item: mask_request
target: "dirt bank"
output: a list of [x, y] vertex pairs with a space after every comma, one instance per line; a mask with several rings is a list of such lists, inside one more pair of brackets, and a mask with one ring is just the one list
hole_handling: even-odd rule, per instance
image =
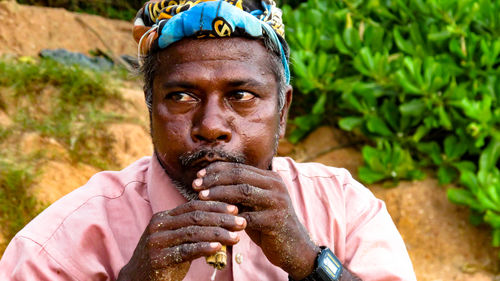
[[[36, 56], [40, 50], [46, 48], [50, 49], [63, 48], [76, 52], [87, 53], [98, 48], [104, 51], [109, 47], [114, 54], [136, 54], [136, 46], [131, 34], [132, 24], [124, 21], [106, 19], [98, 16], [85, 14], [73, 13], [63, 9], [49, 8], [20, 5], [13, 1], [0, 1], [0, 54], [11, 54], [29, 56]], [[102, 40], [106, 42], [105, 46]]]

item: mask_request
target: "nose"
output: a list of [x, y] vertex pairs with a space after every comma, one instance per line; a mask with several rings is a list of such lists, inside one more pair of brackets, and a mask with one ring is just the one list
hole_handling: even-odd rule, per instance
[[224, 106], [216, 101], [208, 101], [199, 111], [195, 116], [195, 118], [191, 134], [193, 141], [198, 142], [216, 143], [217, 142], [229, 142], [231, 139], [231, 128], [225, 112]]

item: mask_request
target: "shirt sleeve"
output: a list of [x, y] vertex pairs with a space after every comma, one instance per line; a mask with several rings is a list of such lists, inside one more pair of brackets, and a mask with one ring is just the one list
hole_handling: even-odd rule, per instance
[[18, 281], [25, 280], [51, 281], [68, 280], [79, 280], [70, 272], [61, 266], [62, 265], [50, 256], [41, 245], [25, 237], [15, 237], [11, 242], [4, 253], [2, 258], [0, 261], [0, 280]]
[[402, 238], [391, 218], [387, 210], [384, 202], [378, 199], [365, 187], [353, 179], [349, 175], [349, 180], [344, 186], [345, 196], [347, 229], [346, 238], [346, 260], [344, 265], [351, 271], [364, 280], [383, 281], [394, 281], [399, 280], [412, 281], [416, 279], [412, 264]]

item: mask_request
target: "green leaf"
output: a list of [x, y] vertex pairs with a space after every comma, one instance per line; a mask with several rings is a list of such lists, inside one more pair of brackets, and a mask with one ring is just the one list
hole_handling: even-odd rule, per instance
[[373, 116], [368, 119], [366, 125], [369, 131], [373, 133], [378, 134], [382, 136], [389, 136], [393, 135], [392, 131], [390, 130], [382, 119], [377, 116]]
[[397, 26], [393, 29], [393, 33], [395, 42], [399, 49], [406, 53], [411, 54], [415, 53], [414, 52], [413, 46], [405, 40], [404, 40], [399, 31], [399, 29]]
[[477, 210], [482, 210], [484, 209], [477, 201], [474, 195], [469, 191], [464, 189], [455, 188], [451, 188], [447, 190], [447, 195], [449, 200], [455, 204], [464, 205], [471, 207]]
[[453, 135], [446, 137], [444, 141], [444, 151], [448, 159], [457, 159], [461, 157], [467, 150], [467, 143], [460, 141], [456, 140], [458, 139]]
[[440, 166], [438, 170], [437, 177], [438, 175], [438, 180], [440, 184], [446, 184], [450, 183], [457, 178], [458, 174], [458, 173], [453, 167], [447, 166]]
[[442, 126], [446, 129], [451, 131], [452, 127], [451, 121], [448, 115], [443, 106], [439, 106], [438, 109], [439, 119], [441, 126]]
[[401, 114], [411, 116], [419, 116], [425, 111], [426, 107], [424, 100], [420, 99], [412, 99], [410, 102], [400, 105], [399, 109], [401, 113]]
[[467, 187], [468, 187], [475, 195], [480, 187], [480, 185], [478, 179], [475, 174], [471, 171], [467, 170], [463, 171], [461, 171], [460, 180], [461, 183]]
[[359, 117], [345, 117], [347, 118], [342, 118], [339, 122], [339, 127], [344, 130], [348, 131], [352, 131], [355, 128], [361, 125], [364, 119], [365, 118]]
[[352, 50], [357, 52], [360, 48], [361, 44], [358, 31], [354, 28], [345, 28], [343, 34], [343, 38], [346, 46], [350, 48]]
[[316, 115], [320, 115], [324, 113], [325, 109], [325, 106], [327, 98], [326, 93], [323, 93], [314, 105], [312, 109], [312, 114]]
[[500, 214], [494, 212], [490, 210], [487, 210], [484, 217], [484, 220], [489, 223], [492, 227], [496, 228], [500, 228]]
[[489, 145], [487, 147], [481, 154], [479, 161], [479, 166], [480, 170], [490, 170], [494, 168], [497, 164], [500, 156], [500, 140], [493, 138]]
[[385, 175], [379, 172], [374, 171], [369, 168], [365, 166], [361, 166], [358, 170], [358, 174], [361, 181], [365, 183], [370, 184], [380, 181], [386, 178]]

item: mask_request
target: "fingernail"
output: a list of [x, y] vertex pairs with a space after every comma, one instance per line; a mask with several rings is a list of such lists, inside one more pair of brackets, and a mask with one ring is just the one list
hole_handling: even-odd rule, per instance
[[227, 210], [232, 213], [237, 211], [237, 207], [233, 205], [229, 205], [228, 207], [227, 205]]
[[200, 177], [204, 177], [206, 174], [206, 169], [201, 169], [203, 170], [198, 171], [197, 176]]
[[238, 237], [238, 234], [234, 232], [229, 232], [229, 234], [230, 238], [235, 239]]
[[204, 190], [200, 192], [201, 197], [208, 197], [209, 193], [209, 190]]
[[243, 225], [245, 223], [245, 219], [241, 217], [236, 217], [235, 222], [236, 220], [236, 224], [241, 225]]
[[219, 247], [220, 243], [216, 242], [211, 242], [210, 245], [211, 248], [215, 248]]
[[193, 182], [195, 187], [200, 187], [202, 185], [203, 181], [201, 178], [198, 178], [193, 181], [195, 182]]

